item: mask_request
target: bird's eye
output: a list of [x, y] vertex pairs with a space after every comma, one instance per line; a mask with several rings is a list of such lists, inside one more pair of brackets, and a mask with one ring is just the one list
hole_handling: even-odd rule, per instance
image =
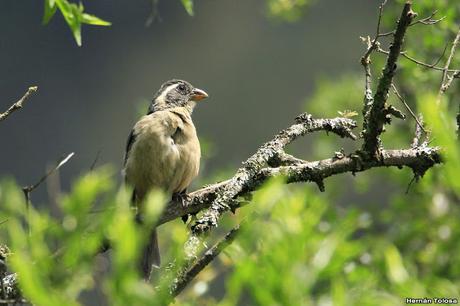
[[183, 93], [184, 92], [186, 91], [186, 86], [183, 84], [179, 84], [177, 88], [178, 88], [179, 91]]

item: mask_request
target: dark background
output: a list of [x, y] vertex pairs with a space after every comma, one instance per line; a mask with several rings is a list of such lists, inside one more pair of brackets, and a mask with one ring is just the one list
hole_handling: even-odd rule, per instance
[[[23, 94], [30, 85], [39, 85], [39, 91], [26, 103], [25, 107], [0, 124], [0, 175], [13, 177], [22, 185], [34, 183], [44, 172], [46, 167], [65, 153], [76, 152], [75, 157], [61, 170], [62, 186], [67, 189], [71, 180], [88, 169], [100, 150], [99, 164], [111, 164], [119, 172], [127, 136], [140, 111], [139, 107], [147, 103], [162, 83], [171, 78], [182, 78], [207, 91], [211, 98], [198, 106], [194, 114], [194, 120], [200, 137], [213, 144], [213, 153], [202, 171], [205, 176], [224, 168], [233, 170], [260, 145], [280, 129], [290, 124], [295, 116], [304, 109], [304, 100], [313, 92], [315, 80], [321, 77], [335, 78], [348, 71], [361, 69], [359, 59], [364, 47], [358, 37], [374, 33], [378, 1], [353, 0], [345, 1], [317, 1], [301, 21], [293, 24], [282, 23], [266, 17], [264, 1], [216, 0], [195, 1], [195, 17], [188, 16], [179, 1], [160, 1], [159, 11], [162, 21], [153, 23], [149, 28], [144, 25], [150, 11], [150, 1], [97, 0], [84, 2], [86, 11], [114, 23], [111, 27], [83, 26], [83, 47], [77, 47], [67, 26], [59, 12], [47, 27], [41, 25], [43, 1], [1, 0], [0, 5], [0, 107], [3, 112]], [[34, 193], [35, 199], [43, 202], [47, 199], [44, 187]]]

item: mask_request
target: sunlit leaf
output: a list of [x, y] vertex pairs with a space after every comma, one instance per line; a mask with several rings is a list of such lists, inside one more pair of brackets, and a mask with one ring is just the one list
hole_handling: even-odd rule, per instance
[[84, 13], [82, 15], [82, 23], [93, 25], [104, 26], [110, 26], [111, 24], [112, 23], [101, 19], [100, 18], [90, 14]]
[[401, 255], [396, 247], [392, 245], [387, 248], [384, 253], [385, 257], [386, 264], [387, 270], [387, 274], [390, 280], [395, 283], [399, 284], [405, 282], [409, 277], [408, 273], [404, 266]]
[[96, 16], [84, 12], [84, 7], [81, 2], [78, 4], [69, 2], [68, 0], [45, 0], [45, 7], [43, 19], [43, 23], [46, 24], [49, 22], [54, 15], [57, 9], [59, 9], [66, 22], [69, 27], [76, 42], [79, 47], [82, 43], [81, 25], [84, 24], [99, 26], [110, 26], [111, 23], [100, 18]]
[[48, 24], [56, 12], [57, 8], [55, 1], [56, 0], [44, 0], [44, 13], [42, 23], [44, 24]]
[[181, 2], [187, 12], [190, 16], [192, 16], [194, 15], [193, 4], [193, 0], [181, 0]]

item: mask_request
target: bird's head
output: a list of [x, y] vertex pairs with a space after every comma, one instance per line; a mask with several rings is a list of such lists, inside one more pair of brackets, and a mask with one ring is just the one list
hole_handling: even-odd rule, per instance
[[181, 80], [174, 79], [164, 83], [155, 95], [151, 104], [148, 112], [149, 114], [159, 110], [164, 110], [177, 107], [184, 107], [188, 109], [191, 113], [197, 102], [204, 99], [208, 97], [208, 94], [206, 92], [191, 85], [189, 82]]

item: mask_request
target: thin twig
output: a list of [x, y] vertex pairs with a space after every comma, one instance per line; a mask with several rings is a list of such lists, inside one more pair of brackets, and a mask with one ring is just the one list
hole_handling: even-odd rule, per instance
[[189, 267], [185, 269], [185, 272], [178, 276], [174, 281], [172, 285], [170, 290], [172, 299], [173, 298], [180, 294], [191, 281], [212, 261], [229, 245], [233, 242], [240, 230], [240, 226], [237, 226], [227, 233], [224, 238], [223, 238], [207, 251], [197, 260]]
[[30, 198], [31, 192], [35, 190], [38, 187], [51, 175], [66, 163], [74, 156], [74, 152], [72, 152], [59, 160], [53, 168], [52, 168], [43, 175], [36, 183], [32, 185], [24, 186], [22, 189], [25, 196], [27, 208], [28, 209], [31, 203], [31, 199]]
[[151, 0], [151, 10], [149, 15], [146, 21], [145, 22], [145, 27], [150, 27], [152, 23], [156, 20], [159, 20], [157, 21], [161, 22], [161, 17], [159, 13], [158, 4], [159, 4], [159, 0]]
[[[431, 15], [425, 18], [417, 20], [413, 22], [409, 25], [409, 27], [413, 26], [417, 24], [430, 25], [434, 25], [440, 22], [446, 18], [446, 16], [444, 16], [439, 19], [433, 19], [433, 18], [437, 12], [438, 11], [434, 11]], [[394, 30], [389, 32], [384, 33], [380, 33], [379, 36], [382, 37], [390, 36], [395, 34], [395, 32]]]
[[401, 95], [394, 84], [394, 82], [391, 86], [395, 94], [398, 98], [403, 104], [407, 110], [415, 120], [417, 124], [424, 133], [426, 134], [426, 132], [423, 126], [419, 121], [417, 117]]
[[369, 38], [368, 43], [368, 48], [361, 60], [364, 66], [365, 64], [363, 63], [369, 63], [369, 58], [372, 52], [377, 48], [378, 44], [378, 39], [382, 36], [380, 33], [381, 22], [383, 13], [383, 9], [387, 1], [388, 0], [384, 0], [379, 7], [379, 13], [377, 25], [376, 30], [376, 34], [371, 43]]
[[[431, 69], [440, 71], [444, 71], [444, 67], [440, 67], [436, 65], [441, 61], [444, 56], [447, 49], [448, 45], [446, 45], [441, 55], [433, 64], [429, 64], [416, 59], [413, 57], [408, 55], [406, 51], [401, 51], [401, 56], [413, 62], [418, 65]], [[384, 54], [389, 55], [389, 51], [383, 50], [383, 49], [379, 47], [376, 51]], [[454, 69], [448, 69], [448, 72], [456, 72], [460, 70]]]
[[[444, 50], [444, 52], [441, 57], [440, 57], [432, 64], [425, 63], [410, 56], [405, 52], [401, 52], [403, 53], [401, 55], [405, 58], [417, 64], [425, 67], [428, 68], [440, 71], [444, 71], [445, 69], [446, 68], [436, 66], [440, 61], [444, 55], [447, 48], [447, 45]], [[449, 69], [446, 71], [451, 72], [456, 72], [459, 70], [455, 69]]]
[[433, 18], [437, 13], [438, 11], [436, 10], [429, 16], [425, 18], [417, 20], [413, 22], [409, 25], [409, 27], [418, 24], [428, 25], [432, 25], [436, 24], [440, 22], [446, 18], [446, 16], [441, 17], [440, 19], [433, 19]]
[[460, 29], [459, 29], [453, 42], [452, 45], [449, 56], [446, 63], [444, 67], [441, 84], [438, 96], [437, 103], [440, 103], [441, 97], [450, 86], [454, 77], [452, 74], [452, 76], [448, 76], [449, 68], [456, 51], [458, 44], [460, 40]]
[[101, 150], [98, 150], [94, 159], [89, 169], [91, 171], [93, 171], [98, 161], [100, 156]]
[[17, 102], [10, 106], [11, 107], [4, 112], [0, 114], [0, 121], [2, 121], [4, 120], [14, 112], [17, 110], [22, 108], [26, 100], [34, 93], [38, 90], [38, 87], [36, 86], [31, 86], [33, 87], [29, 87], [27, 91]]
[[28, 190], [26, 191], [31, 192], [34, 190], [41, 184], [52, 174], [60, 168], [65, 164], [73, 157], [75, 153], [71, 151], [71, 153], [59, 159], [55, 166], [52, 168], [35, 183], [35, 184], [23, 187], [23, 190]]

